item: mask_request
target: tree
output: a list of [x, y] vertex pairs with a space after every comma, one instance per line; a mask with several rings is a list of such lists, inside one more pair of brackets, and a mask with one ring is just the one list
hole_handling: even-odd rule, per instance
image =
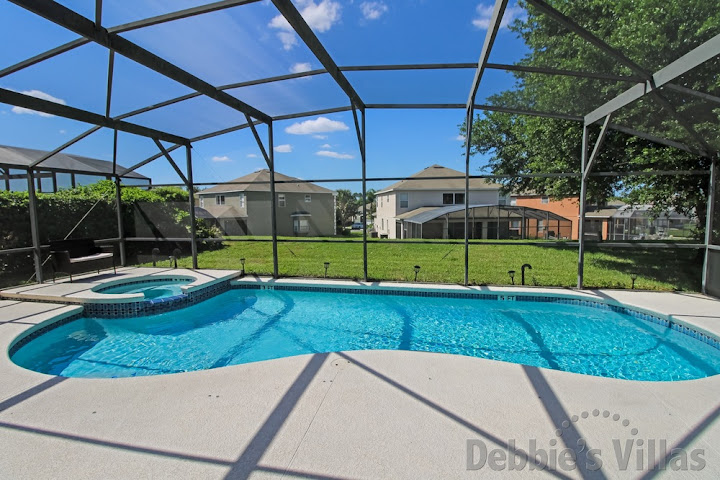
[[350, 190], [344, 189], [338, 189], [336, 199], [336, 217], [338, 225], [342, 227], [350, 225], [354, 216], [357, 214], [359, 205], [355, 195]]
[[[551, 4], [650, 72], [656, 71], [716, 34], [720, 18], [720, 3], [716, 0], [689, 0], [681, 2], [668, 2], [660, 0], [586, 0], [579, 2], [555, 0]], [[496, 174], [525, 174], [579, 172], [582, 130], [580, 122], [488, 112], [475, 118], [470, 140], [472, 153], [491, 154], [487, 169]], [[487, 104], [577, 115], [585, 115], [628, 88], [629, 83], [553, 75], [517, 72], [514, 88], [491, 96]], [[526, 66], [545, 67], [628, 76], [634, 72], [527, 4], [523, 4], [528, 13], [527, 18], [517, 20], [509, 27], [525, 41], [529, 51], [519, 63]], [[706, 176], [645, 176], [625, 177], [592, 177], [588, 186], [588, 199], [596, 204], [619, 192], [633, 202], [653, 203], [658, 211], [672, 207], [684, 213], [696, 213], [703, 226], [708, 183]], [[606, 138], [594, 168], [595, 171], [626, 171], [697, 170], [709, 168], [710, 159], [611, 130]], [[672, 114], [653, 98], [647, 97], [618, 112], [612, 121], [639, 130], [694, 142]], [[717, 142], [718, 115], [699, 100], [663, 90], [662, 94], [681, 115], [692, 118], [696, 130], [711, 142]], [[538, 191], [554, 197], [577, 196], [580, 189], [580, 179], [567, 178], [531, 178], [502, 180], [506, 191]], [[720, 92], [720, 59], [715, 58], [678, 80], [682, 85], [716, 95]], [[592, 146], [599, 131], [599, 125], [591, 128], [590, 142]]]

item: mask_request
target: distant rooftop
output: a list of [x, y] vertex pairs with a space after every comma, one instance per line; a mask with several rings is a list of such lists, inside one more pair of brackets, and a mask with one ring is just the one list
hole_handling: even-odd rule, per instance
[[[36, 169], [50, 171], [59, 171], [89, 175], [108, 176], [113, 175], [113, 162], [65, 153], [57, 153], [40, 164]], [[18, 147], [0, 145], [0, 165], [11, 168], [15, 167], [25, 169], [34, 162], [44, 157], [51, 152], [40, 150]], [[146, 180], [150, 180], [149, 178], [136, 172], [122, 173], [127, 168], [117, 164], [117, 170], [121, 177]]]
[[[219, 193], [256, 191], [257, 192], [269, 192], [270, 188], [270, 173], [268, 169], [262, 169], [252, 173], [198, 192], [199, 195], [215, 194]], [[275, 190], [279, 193], [324, 193], [329, 194], [334, 191], [312, 183], [305, 182], [300, 179], [275, 172]]]
[[[434, 164], [408, 177], [408, 179], [402, 180], [383, 189], [377, 193], [386, 193], [391, 191], [416, 190], [460, 190], [465, 188], [465, 173], [436, 164]], [[485, 179], [469, 179], [470, 186], [470, 190], [497, 190], [501, 188], [501, 185], [490, 182]], [[433, 178], [435, 177], [462, 177], [460, 178]], [[419, 180], [424, 178], [427, 180]]]

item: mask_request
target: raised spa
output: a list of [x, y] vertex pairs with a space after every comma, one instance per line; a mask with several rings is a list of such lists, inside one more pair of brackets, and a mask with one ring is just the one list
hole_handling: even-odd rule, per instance
[[189, 278], [148, 278], [97, 288], [94, 292], [108, 294], [135, 294], [142, 293], [145, 299], [151, 299], [166, 298], [176, 296], [183, 294], [181, 287], [192, 282], [195, 279]]
[[592, 375], [633, 380], [662, 381], [695, 379], [720, 374], [720, 349], [662, 324], [661, 320], [622, 309], [557, 303], [557, 299], [542, 297], [540, 302], [479, 298], [457, 298], [369, 293], [365, 294], [244, 288], [231, 290], [182, 310], [142, 317], [115, 319], [81, 318], [64, 324], [10, 349], [14, 363], [38, 372], [71, 377], [119, 377], [166, 374], [214, 368], [304, 354], [339, 351], [382, 349], [426, 351], [470, 356]]

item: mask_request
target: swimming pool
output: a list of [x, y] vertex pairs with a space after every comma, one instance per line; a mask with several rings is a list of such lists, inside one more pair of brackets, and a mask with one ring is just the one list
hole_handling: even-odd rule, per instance
[[475, 298], [444, 298], [410, 295], [333, 293], [318, 291], [291, 291], [253, 288], [230, 290], [203, 302], [178, 311], [140, 317], [115, 319], [80, 318], [53, 329], [10, 351], [15, 364], [40, 372], [71, 377], [120, 377], [165, 374], [213, 368], [303, 354], [348, 350], [387, 349], [438, 352], [491, 359], [585, 374], [634, 380], [663, 381], [695, 379], [720, 374], [720, 350], [668, 327], [621, 312], [587, 306], [535, 301], [504, 301]]
[[195, 279], [189, 278], [144, 278], [144, 279], [127, 282], [97, 289], [95, 291], [99, 293], [110, 294], [131, 294], [142, 293], [145, 299], [152, 300], [150, 299], [166, 298], [184, 294], [181, 287], [192, 282]]

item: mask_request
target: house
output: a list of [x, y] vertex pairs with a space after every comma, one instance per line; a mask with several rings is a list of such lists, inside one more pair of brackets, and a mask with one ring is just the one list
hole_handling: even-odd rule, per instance
[[[201, 191], [197, 193], [197, 204], [203, 217], [214, 221], [225, 235], [271, 235], [270, 172], [266, 168]], [[331, 236], [335, 234], [335, 191], [275, 172], [277, 231], [278, 236]]]
[[693, 230], [697, 225], [695, 220], [672, 209], [659, 215], [652, 213], [652, 205], [628, 205], [621, 202], [615, 202], [600, 208], [589, 208], [586, 214], [586, 230], [589, 235], [595, 235], [598, 239], [619, 241], [632, 240], [655, 240], [673, 238], [687, 238], [693, 236]]
[[[465, 208], [465, 173], [435, 164], [379, 191], [376, 195], [376, 210], [374, 226], [380, 237], [393, 239], [408, 238], [464, 238], [464, 218], [458, 218], [457, 211]], [[484, 179], [470, 179], [470, 206], [504, 205], [507, 199], [500, 194], [500, 185], [492, 183]], [[488, 223], [483, 227], [480, 221], [474, 226], [477, 231], [477, 238], [492, 238], [492, 231], [488, 232]]]
[[512, 194], [510, 200], [512, 206], [526, 207], [549, 212], [564, 218], [570, 221], [569, 228], [564, 228], [555, 230], [549, 220], [541, 218], [537, 219], [529, 219], [526, 227], [530, 237], [539, 238], [556, 238], [578, 240], [579, 210], [579, 197], [570, 197], [558, 199], [553, 199], [546, 195], [537, 194], [533, 192], [519, 194]]
[[[102, 180], [108, 180], [113, 178], [113, 162], [65, 153], [56, 153], [34, 168], [35, 186], [36, 191], [40, 193], [53, 193], [63, 189], [92, 184]], [[0, 145], [0, 190], [15, 191], [28, 191], [27, 170], [29, 166], [46, 156], [51, 152], [40, 150]], [[151, 186], [151, 179], [136, 172], [123, 173], [127, 168], [117, 164], [115, 171], [121, 175], [121, 180], [124, 185], [145, 186]]]

